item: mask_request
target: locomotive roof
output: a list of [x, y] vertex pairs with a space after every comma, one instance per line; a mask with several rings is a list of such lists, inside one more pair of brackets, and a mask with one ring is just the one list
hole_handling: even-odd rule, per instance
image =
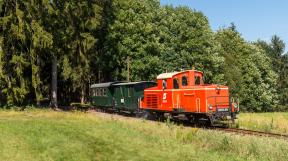
[[132, 85], [144, 83], [155, 83], [157, 82], [147, 81], [141, 81], [137, 82], [129, 82], [121, 83], [113, 84], [113, 86], [117, 86], [128, 85]]
[[202, 73], [201, 71], [193, 70], [185, 70], [187, 71], [173, 72], [167, 73], [163, 73], [157, 76], [157, 79], [164, 79], [171, 78], [176, 75], [180, 73], [186, 72], [189, 71], [201, 72]]
[[172, 72], [170, 73], [163, 73], [157, 76], [157, 79], [164, 79], [171, 78], [175, 75], [180, 73], [182, 72]]

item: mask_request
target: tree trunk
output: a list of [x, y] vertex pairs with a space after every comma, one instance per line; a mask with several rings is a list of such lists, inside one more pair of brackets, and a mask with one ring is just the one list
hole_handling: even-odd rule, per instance
[[57, 57], [55, 56], [53, 56], [52, 65], [52, 74], [51, 89], [51, 101], [50, 105], [52, 108], [56, 108], [58, 107], [57, 98]]
[[128, 55], [127, 60], [127, 82], [130, 82], [130, 58]]
[[36, 101], [36, 105], [38, 106], [42, 105], [40, 104], [40, 100], [42, 97], [41, 91], [40, 88], [40, 84], [41, 86], [40, 81], [41, 83], [40, 76], [40, 59], [38, 55], [36, 58], [36, 64], [38, 68], [37, 72], [35, 73], [36, 77], [36, 79], [40, 82], [37, 82], [37, 87], [35, 89]]
[[81, 90], [81, 96], [80, 101], [81, 99], [81, 104], [84, 104], [85, 102], [85, 87], [82, 87]]

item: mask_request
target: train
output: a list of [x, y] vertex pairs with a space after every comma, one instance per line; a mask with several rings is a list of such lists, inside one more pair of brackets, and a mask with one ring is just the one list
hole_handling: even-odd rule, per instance
[[204, 123], [210, 125], [214, 125], [220, 122], [231, 121], [232, 123], [236, 119], [239, 112], [239, 101], [232, 98], [229, 94], [229, 90], [228, 86], [213, 84], [204, 84], [203, 78], [205, 73], [195, 70], [184, 70], [182, 71], [158, 74], [156, 82], [151, 81], [129, 82], [118, 82], [120, 81], [94, 84], [90, 86], [90, 101], [93, 106], [97, 108], [128, 112], [149, 119], [162, 119], [168, 118], [184, 120], [196, 123]]

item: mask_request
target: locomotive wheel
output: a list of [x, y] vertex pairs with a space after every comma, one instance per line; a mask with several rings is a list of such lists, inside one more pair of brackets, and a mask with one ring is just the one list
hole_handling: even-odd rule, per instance
[[206, 127], [211, 126], [212, 123], [210, 119], [199, 117], [195, 117], [193, 121], [194, 124], [199, 127]]
[[144, 111], [142, 117], [144, 119], [151, 120], [155, 120], [156, 118], [154, 114], [152, 112], [148, 111]]
[[166, 119], [163, 113], [156, 113], [156, 117], [157, 121], [165, 121]]

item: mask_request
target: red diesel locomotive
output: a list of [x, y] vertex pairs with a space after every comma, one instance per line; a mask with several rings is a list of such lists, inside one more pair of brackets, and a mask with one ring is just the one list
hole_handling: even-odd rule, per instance
[[203, 79], [203, 72], [198, 71], [194, 70], [189, 70], [185, 71], [175, 72], [169, 73], [165, 73], [158, 75], [157, 80], [157, 86], [144, 89], [144, 97], [140, 103], [140, 109], [144, 110], [150, 114], [157, 115], [176, 117], [181, 117], [197, 123], [203, 121], [213, 125], [215, 122], [225, 120], [232, 120], [236, 119], [236, 115], [239, 111], [239, 103], [234, 102], [234, 99], [230, 98], [229, 94], [229, 90], [227, 86], [211, 84], [204, 84]]

